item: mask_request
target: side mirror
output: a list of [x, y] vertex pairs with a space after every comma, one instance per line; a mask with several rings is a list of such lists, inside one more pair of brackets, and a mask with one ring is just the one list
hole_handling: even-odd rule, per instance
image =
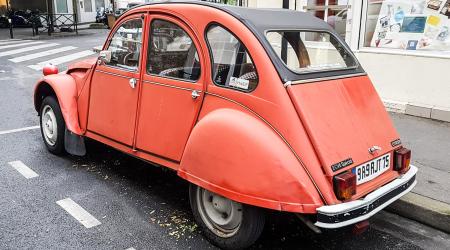
[[99, 65], [103, 64], [108, 63], [111, 61], [111, 51], [105, 50], [101, 51], [100, 51], [98, 59], [98, 63]]

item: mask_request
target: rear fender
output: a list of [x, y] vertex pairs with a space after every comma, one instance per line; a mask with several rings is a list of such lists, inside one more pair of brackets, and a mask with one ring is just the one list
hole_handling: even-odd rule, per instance
[[197, 185], [235, 201], [276, 210], [305, 213], [314, 213], [323, 203], [313, 184], [290, 149], [277, 133], [263, 121], [249, 113], [233, 109], [224, 108], [214, 110], [201, 118], [194, 128], [188, 141], [178, 172], [179, 176]]
[[46, 96], [51, 95], [55, 95], [57, 99], [68, 130], [77, 135], [81, 135], [84, 133], [80, 128], [78, 117], [77, 98], [77, 88], [76, 83], [72, 76], [65, 74], [55, 74], [53, 75], [49, 75], [41, 78], [35, 86], [34, 97], [34, 105], [37, 112], [40, 112], [40, 108], [42, 101]]

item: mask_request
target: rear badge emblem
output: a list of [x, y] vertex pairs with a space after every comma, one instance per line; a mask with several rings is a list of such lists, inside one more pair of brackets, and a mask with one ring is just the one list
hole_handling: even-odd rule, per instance
[[372, 147], [368, 149], [369, 153], [373, 155], [373, 153], [374, 155], [376, 151], [380, 151], [381, 149], [381, 147], [375, 145], [375, 146]]
[[352, 159], [353, 158], [349, 158], [347, 159], [342, 161], [338, 163], [332, 165], [331, 168], [333, 172], [337, 172], [336, 171], [346, 167], [349, 166], [354, 163]]
[[394, 147], [401, 145], [402, 143], [400, 139], [397, 139], [391, 142], [391, 146]]

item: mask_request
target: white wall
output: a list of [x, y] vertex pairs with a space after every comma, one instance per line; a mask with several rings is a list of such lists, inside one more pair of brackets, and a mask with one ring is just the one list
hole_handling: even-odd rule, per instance
[[263, 8], [282, 8], [282, 0], [262, 0], [264, 1], [258, 0], [248, 0], [248, 7]]
[[383, 99], [414, 104], [421, 106], [435, 106], [439, 107], [450, 108], [450, 78], [447, 77], [450, 70], [450, 59], [442, 58], [426, 57], [367, 52], [358, 52], [356, 54], [362, 65], [369, 75], [373, 82], [378, 92]]

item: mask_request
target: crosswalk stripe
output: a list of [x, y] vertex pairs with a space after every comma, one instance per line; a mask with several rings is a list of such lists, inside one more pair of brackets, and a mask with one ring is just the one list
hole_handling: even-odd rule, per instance
[[85, 57], [96, 53], [90, 50], [86, 50], [84, 51], [83, 51], [68, 55], [56, 58], [42, 62], [39, 63], [34, 65], [29, 65], [28, 67], [35, 70], [42, 70], [45, 65], [50, 64], [57, 65], [72, 61], [80, 58]]
[[12, 55], [21, 53], [35, 50], [45, 48], [51, 47], [59, 45], [60, 44], [54, 43], [48, 43], [46, 44], [45, 44], [34, 46], [27, 47], [19, 49], [11, 50], [3, 52], [0, 52], [0, 57]]
[[22, 56], [9, 59], [9, 61], [11, 61], [15, 63], [21, 62], [38, 58], [56, 54], [59, 53], [75, 49], [78, 47], [70, 46], [64, 46], [66, 47], [62, 47], [46, 51], [30, 54]]
[[8, 45], [0, 46], [0, 49], [4, 49], [18, 47], [29, 45], [32, 45], [44, 43], [45, 42], [39, 41], [35, 41], [37, 42], [31, 42], [21, 43]]
[[28, 42], [31, 40], [0, 40], [0, 45], [4, 45], [17, 43], [24, 42]]

